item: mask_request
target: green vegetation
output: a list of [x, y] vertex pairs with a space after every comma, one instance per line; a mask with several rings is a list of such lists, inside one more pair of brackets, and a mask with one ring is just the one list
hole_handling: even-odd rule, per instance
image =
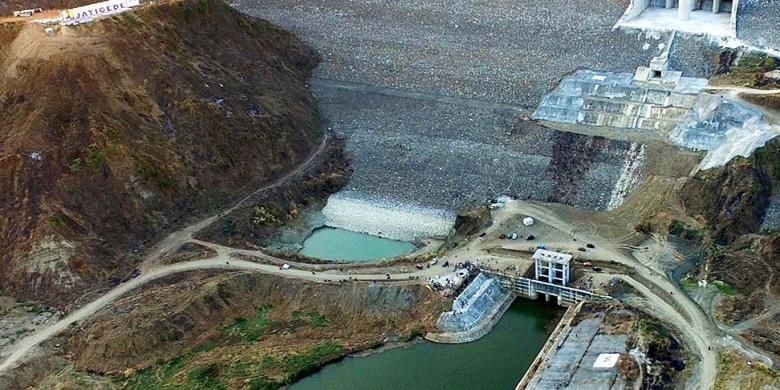
[[212, 350], [216, 348], [217, 347], [217, 343], [213, 341], [207, 341], [205, 342], [200, 344], [195, 347], [191, 350], [195, 353], [207, 352]]
[[68, 166], [69, 171], [72, 173], [80, 173], [84, 167], [91, 168], [98, 168], [104, 165], [106, 161], [106, 152], [95, 145], [90, 145], [81, 153], [82, 155], [74, 158]]
[[722, 390], [737, 388], [753, 389], [766, 388], [775, 388], [779, 385], [780, 373], [766, 366], [760, 362], [753, 362], [752, 365], [748, 365], [746, 360], [733, 352], [720, 352], [718, 355], [718, 378], [713, 389]]
[[692, 278], [688, 277], [684, 278], [680, 280], [680, 285], [683, 289], [687, 291], [694, 290], [698, 288], [698, 284], [697, 281]]
[[765, 85], [759, 85], [760, 78], [763, 73], [776, 69], [778, 65], [778, 60], [765, 54], [757, 53], [745, 53], [739, 60], [737, 65], [730, 68], [726, 74], [720, 75], [715, 78], [717, 84], [719, 82], [748, 87], [762, 87]]
[[[199, 354], [216, 347], [215, 343], [204, 343], [183, 354], [166, 361], [158, 361], [155, 365], [136, 372], [121, 385], [121, 378], [115, 378], [114, 382], [126, 389], [204, 389], [225, 389], [227, 381], [243, 379], [250, 389], [277, 389], [285, 384], [289, 384], [315, 371], [325, 363], [341, 355], [344, 349], [338, 342], [326, 341], [315, 345], [306, 352], [287, 355], [277, 358], [266, 356], [259, 361], [251, 362], [241, 360], [228, 364], [213, 362], [190, 366]], [[281, 381], [268, 377], [270, 372], [283, 377]]]
[[134, 163], [136, 170], [143, 179], [156, 183], [159, 188], [164, 189], [171, 187], [171, 183], [169, 179], [160, 168], [156, 167], [145, 161], [141, 160], [135, 160]]
[[721, 293], [722, 293], [726, 295], [733, 296], [739, 295], [736, 289], [723, 281], [717, 280], [712, 283]]
[[192, 21], [193, 17], [196, 15], [203, 15], [211, 13], [211, 8], [210, 1], [206, 0], [198, 0], [197, 2], [191, 3], [185, 3], [183, 11], [185, 20], [188, 22]]
[[271, 323], [269, 316], [270, 310], [272, 309], [272, 305], [263, 305], [256, 307], [254, 316], [250, 318], [236, 318], [232, 324], [223, 329], [223, 335], [227, 337], [240, 340], [243, 342], [251, 342], [256, 340], [263, 335], [265, 331]]
[[763, 362], [757, 362], [753, 364], [754, 369], [755, 369], [761, 372], [766, 376], [777, 379], [778, 378], [780, 378], [780, 371], [776, 371], [771, 367], [766, 366]]
[[300, 378], [313, 372], [326, 362], [342, 354], [343, 348], [339, 343], [332, 341], [327, 341], [318, 344], [308, 351], [304, 353], [289, 355], [282, 358], [278, 365], [287, 375], [285, 382], [289, 384]]
[[86, 154], [85, 161], [87, 165], [92, 168], [100, 167], [105, 163], [106, 159], [106, 154], [104, 150], [93, 145], [87, 148]]
[[65, 221], [61, 214], [54, 214], [49, 217], [49, 223], [52, 227], [57, 229], [61, 228], [65, 226]]
[[313, 326], [318, 327], [326, 327], [331, 323], [325, 316], [320, 313], [315, 311], [316, 312], [310, 312], [306, 314], [307, 322]]
[[419, 325], [415, 325], [403, 338], [404, 341], [411, 341], [417, 338], [417, 337], [421, 337], [424, 336], [425, 332], [425, 328], [423, 326]]
[[189, 385], [191, 389], [225, 389], [226, 387], [223, 381], [219, 378], [220, 374], [220, 366], [215, 363], [211, 363], [204, 366], [199, 366], [189, 371], [187, 377], [187, 385]]
[[645, 319], [640, 319], [637, 324], [638, 328], [641, 333], [646, 335], [651, 334], [657, 332], [658, 328], [656, 324], [652, 322]]
[[265, 206], [258, 205], [254, 207], [252, 220], [252, 225], [256, 226], [265, 225], [275, 225], [277, 226], [282, 224], [282, 221], [271, 211]]
[[668, 229], [670, 234], [688, 240], [700, 240], [704, 238], [704, 234], [702, 230], [693, 227], [679, 220], [674, 219], [670, 224]]
[[754, 155], [757, 163], [766, 170], [774, 183], [780, 183], [780, 153], [778, 153], [779, 149], [776, 142], [769, 142], [764, 146], [755, 150]]

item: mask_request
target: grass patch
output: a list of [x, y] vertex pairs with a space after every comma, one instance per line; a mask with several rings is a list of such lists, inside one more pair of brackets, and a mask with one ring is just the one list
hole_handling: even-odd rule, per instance
[[226, 385], [220, 377], [220, 366], [214, 362], [206, 365], [196, 367], [190, 370], [187, 375], [187, 382], [185, 386], [190, 389], [205, 389], [212, 390], [226, 389]]
[[195, 353], [208, 352], [216, 348], [217, 347], [217, 343], [213, 341], [207, 341], [205, 342], [200, 344], [195, 347], [191, 350]]
[[722, 293], [726, 295], [733, 296], [739, 295], [736, 289], [732, 286], [722, 281], [718, 280], [717, 280], [712, 283], [721, 293]]
[[315, 327], [326, 327], [331, 323], [324, 315], [320, 313], [315, 311], [316, 312], [310, 312], [306, 314], [306, 319], [309, 324]]
[[655, 328], [655, 325], [651, 322], [643, 319], [639, 321], [637, 325], [639, 330], [643, 333], [646, 334], [651, 331]]
[[243, 342], [251, 342], [256, 340], [263, 335], [265, 331], [271, 323], [269, 316], [272, 305], [262, 305], [255, 308], [255, 315], [249, 318], [236, 318], [232, 324], [223, 329], [223, 335], [230, 338], [237, 339]]
[[277, 364], [286, 374], [286, 383], [291, 383], [298, 379], [316, 371], [323, 364], [329, 360], [338, 356], [343, 352], [343, 347], [335, 341], [327, 341], [317, 344], [308, 351], [304, 353], [289, 355], [282, 358]]
[[253, 215], [251, 221], [253, 226], [269, 225], [273, 225], [277, 226], [282, 224], [282, 221], [270, 210], [265, 206], [258, 206], [260, 205], [254, 207], [253, 211]]
[[670, 234], [687, 240], [701, 240], [704, 236], [703, 231], [695, 228], [679, 220], [674, 219], [670, 224], [668, 229]]
[[727, 73], [715, 76], [712, 80], [713, 84], [718, 85], [732, 85], [757, 88], [766, 87], [765, 85], [759, 85], [760, 77], [763, 73], [776, 69], [778, 65], [778, 60], [766, 54], [758, 53], [745, 53], [739, 60], [738, 64], [730, 68]]
[[54, 214], [49, 217], [49, 223], [52, 227], [57, 229], [61, 228], [65, 226], [65, 221], [61, 214]]
[[147, 162], [142, 160], [135, 160], [134, 163], [136, 170], [141, 177], [146, 180], [156, 183], [160, 189], [165, 189], [170, 187], [171, 185], [170, 179], [165, 174], [159, 167], [154, 166]]
[[106, 153], [104, 150], [93, 145], [88, 148], [86, 152], [85, 160], [87, 167], [94, 168], [99, 167], [105, 164], [106, 158]]
[[688, 277], [683, 278], [679, 281], [680, 285], [684, 290], [688, 290], [688, 291], [697, 289], [698, 287], [698, 282], [692, 278]]
[[248, 386], [250, 390], [273, 390], [277, 389], [282, 386], [276, 382], [272, 380], [265, 375], [263, 373], [252, 378], [249, 382]]

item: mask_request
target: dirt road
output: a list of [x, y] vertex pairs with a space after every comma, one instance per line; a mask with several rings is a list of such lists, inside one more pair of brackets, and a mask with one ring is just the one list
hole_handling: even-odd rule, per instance
[[[54, 324], [20, 340], [11, 348], [12, 352], [0, 365], [0, 373], [13, 367], [22, 360], [29, 351], [43, 342], [67, 329], [70, 325], [91, 317], [101, 309], [107, 306], [119, 297], [151, 281], [170, 275], [183, 272], [198, 270], [218, 269], [227, 270], [241, 270], [264, 273], [284, 277], [320, 282], [341, 280], [349, 277], [353, 280], [368, 281], [386, 281], [416, 283], [409, 278], [420, 276], [420, 281], [424, 281], [426, 276], [432, 276], [436, 270], [432, 269], [426, 269], [410, 273], [391, 274], [389, 279], [385, 274], [347, 274], [335, 271], [314, 272], [302, 269], [307, 265], [287, 262], [291, 267], [286, 270], [274, 265], [260, 264], [231, 257], [232, 249], [220, 246], [211, 246], [217, 248], [218, 254], [212, 258], [161, 266], [144, 272], [139, 276], [114, 288], [99, 298], [77, 310]], [[265, 258], [282, 262], [286, 261], [254, 251], [236, 251], [254, 255], [261, 255]]]
[[691, 345], [695, 347], [696, 353], [700, 358], [698, 371], [689, 379], [688, 388], [711, 389], [715, 385], [718, 369], [715, 347], [721, 337], [719, 332], [709, 329], [709, 325], [700, 323], [703, 321], [710, 322], [708, 317], [701, 318], [697, 316], [691, 322], [678, 311], [652, 290], [642, 283], [628, 276], [623, 275], [619, 277], [624, 280], [642, 295], [650, 307], [645, 308], [679, 329]]

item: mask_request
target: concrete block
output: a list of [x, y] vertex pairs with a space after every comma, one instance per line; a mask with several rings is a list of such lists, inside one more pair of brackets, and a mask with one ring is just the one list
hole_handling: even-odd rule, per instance
[[641, 66], [639, 67], [638, 67], [635, 73], [634, 78], [635, 81], [640, 81], [644, 82], [649, 80], [650, 79], [652, 75], [652, 71], [649, 67]]

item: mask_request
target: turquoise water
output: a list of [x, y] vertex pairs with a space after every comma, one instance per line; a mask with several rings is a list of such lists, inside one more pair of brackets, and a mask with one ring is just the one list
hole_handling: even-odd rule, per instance
[[390, 258], [406, 254], [415, 249], [414, 243], [393, 240], [331, 227], [324, 227], [316, 230], [305, 240], [300, 253], [307, 256], [321, 259], [345, 262], [371, 261], [386, 258]]
[[290, 386], [294, 390], [355, 389], [394, 389], [470, 389], [513, 389], [522, 377], [549, 336], [543, 327], [553, 319], [554, 309], [539, 302], [517, 299], [496, 327], [490, 334], [472, 343], [451, 345], [428, 343], [420, 343], [359, 358], [350, 357], [325, 367], [320, 371]]

